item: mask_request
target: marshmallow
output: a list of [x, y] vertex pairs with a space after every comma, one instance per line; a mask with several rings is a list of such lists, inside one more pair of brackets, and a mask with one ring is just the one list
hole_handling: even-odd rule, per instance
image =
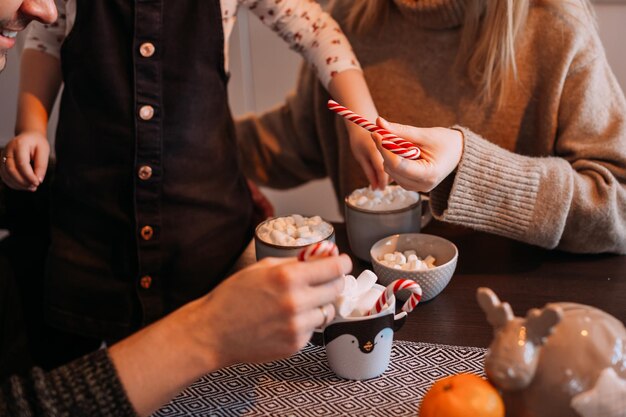
[[434, 268], [436, 260], [432, 255], [429, 255], [424, 259], [419, 258], [414, 250], [408, 250], [403, 253], [398, 251], [391, 253], [387, 253], [378, 258], [380, 263], [388, 267], [399, 270], [412, 271], [423, 271]]
[[341, 317], [348, 317], [363, 316], [372, 308], [384, 290], [373, 287], [377, 280], [377, 276], [371, 270], [365, 270], [356, 278], [350, 274], [343, 277], [343, 287], [339, 296], [335, 302], [335, 307], [337, 314]]
[[373, 211], [382, 211], [402, 209], [410, 206], [419, 201], [419, 194], [415, 192], [406, 190], [399, 186], [387, 185], [384, 190], [372, 190], [370, 187], [358, 189], [352, 192], [348, 198], [348, 203], [353, 206], [362, 209]]
[[329, 237], [332, 232], [332, 226], [328, 223], [324, 221], [318, 216], [314, 216], [309, 218], [296, 214], [291, 216], [281, 217], [269, 220], [260, 225], [257, 230], [257, 237], [263, 241], [276, 245], [287, 246], [302, 246], [321, 241]]

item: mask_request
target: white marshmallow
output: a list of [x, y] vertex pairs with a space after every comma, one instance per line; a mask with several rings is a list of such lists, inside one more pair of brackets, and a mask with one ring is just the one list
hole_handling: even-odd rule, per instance
[[435, 263], [436, 259], [431, 255], [429, 255], [423, 260], [418, 257], [413, 250], [403, 252], [398, 252], [398, 251], [391, 253], [386, 253], [379, 257], [378, 261], [382, 264], [390, 268], [409, 271], [422, 271], [436, 267]]
[[262, 240], [269, 243], [286, 246], [300, 246], [309, 244], [323, 240], [329, 237], [332, 231], [332, 227], [329, 223], [325, 222], [318, 216], [307, 218], [300, 215], [293, 215], [269, 220], [261, 225], [257, 230], [257, 236]]
[[348, 198], [348, 203], [353, 206], [372, 211], [381, 211], [401, 209], [409, 206], [419, 201], [419, 194], [415, 192], [406, 190], [399, 186], [388, 186], [381, 190], [372, 190], [370, 187], [354, 190]]
[[375, 304], [378, 299], [381, 295], [383, 291], [377, 288], [371, 288], [357, 300], [356, 306], [353, 312], [352, 311], [352, 316], [358, 315], [362, 316], [367, 314]]

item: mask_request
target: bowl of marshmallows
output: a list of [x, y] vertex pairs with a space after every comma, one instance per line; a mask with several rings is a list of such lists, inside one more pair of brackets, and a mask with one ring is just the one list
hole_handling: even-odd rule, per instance
[[[380, 284], [387, 285], [397, 279], [404, 278], [416, 281], [421, 287], [423, 292], [421, 301], [427, 301], [435, 297], [448, 285], [457, 265], [458, 249], [452, 242], [438, 236], [420, 233], [406, 233], [393, 235], [380, 240], [373, 245], [370, 252], [371, 260], [374, 271], [378, 277]], [[402, 291], [397, 294], [397, 298], [403, 301], [411, 295], [406, 291]]]
[[305, 247], [318, 242], [326, 240], [333, 242], [335, 241], [335, 235], [333, 226], [329, 223], [325, 221], [319, 216], [307, 217], [297, 214], [271, 218], [264, 221], [257, 226], [255, 232], [255, 247], [257, 261], [267, 257], [288, 257], [297, 256], [300, 251]]

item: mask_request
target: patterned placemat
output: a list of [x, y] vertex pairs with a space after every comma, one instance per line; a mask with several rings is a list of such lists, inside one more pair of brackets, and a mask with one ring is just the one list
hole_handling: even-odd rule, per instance
[[308, 345], [297, 354], [287, 359], [259, 365], [238, 364], [207, 375], [184, 391], [171, 402], [160, 409], [155, 415], [161, 417], [184, 416], [391, 416], [417, 416], [418, 406], [424, 394], [434, 381], [448, 375], [465, 372], [483, 375], [482, 369], [485, 349], [472, 347], [464, 347], [397, 341], [393, 345], [390, 366], [382, 376], [366, 381], [348, 381], [335, 376], [328, 366], [324, 349], [313, 345]]

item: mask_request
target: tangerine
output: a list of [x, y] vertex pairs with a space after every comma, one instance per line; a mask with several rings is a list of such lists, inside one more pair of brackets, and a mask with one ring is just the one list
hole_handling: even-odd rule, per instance
[[503, 400], [497, 390], [487, 381], [477, 375], [469, 374], [458, 374], [440, 379], [434, 383], [423, 398], [420, 409], [419, 417], [504, 417], [505, 413]]

